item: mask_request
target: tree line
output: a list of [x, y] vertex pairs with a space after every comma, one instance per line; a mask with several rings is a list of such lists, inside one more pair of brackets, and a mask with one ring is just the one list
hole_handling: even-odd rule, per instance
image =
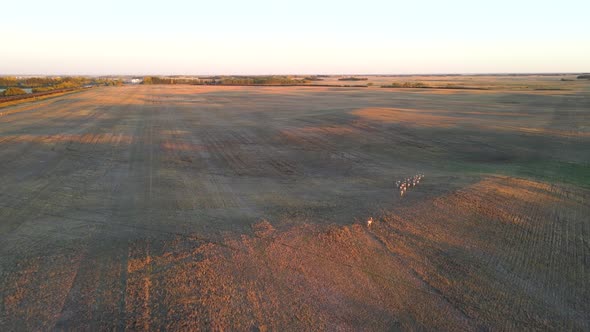
[[304, 79], [297, 79], [286, 76], [236, 76], [222, 77], [218, 76], [194, 79], [196, 78], [157, 77], [159, 76], [147, 76], [143, 78], [143, 84], [149, 85], [150, 84], [181, 84], [204, 85], [295, 85], [308, 83], [308, 81]]
[[[24, 77], [20, 78], [13, 76], [0, 76], [0, 87], [8, 89], [9, 88], [17, 88], [22, 90], [24, 88], [31, 88], [33, 92], [44, 92], [58, 90], [77, 88], [87, 85], [122, 85], [122, 80], [115, 78], [97, 78], [76, 76], [54, 77]], [[12, 92], [18, 91], [13, 89]]]

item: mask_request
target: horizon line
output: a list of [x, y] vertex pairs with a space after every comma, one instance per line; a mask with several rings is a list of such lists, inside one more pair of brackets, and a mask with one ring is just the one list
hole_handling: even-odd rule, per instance
[[449, 72], [427, 73], [410, 73], [406, 74], [384, 73], [375, 73], [371, 74], [363, 73], [292, 73], [268, 74], [259, 74], [225, 73], [193, 74], [189, 73], [183, 74], [163, 74], [143, 73], [139, 74], [135, 73], [115, 74], [90, 74], [86, 73], [66, 74], [13, 74], [0, 74], [0, 77], [13, 76], [91, 76], [89, 77], [98, 76], [165, 76], [163, 77], [170, 76], [446, 76], [450, 75], [461, 76], [474, 76], [497, 75], [565, 75], [586, 74], [590, 73], [590, 71], [577, 71], [559, 72], [554, 72]]

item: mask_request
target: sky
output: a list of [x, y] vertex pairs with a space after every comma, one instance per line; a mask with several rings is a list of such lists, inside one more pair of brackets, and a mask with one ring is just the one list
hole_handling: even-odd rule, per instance
[[113, 74], [118, 75], [243, 74], [390, 74], [590, 72], [590, 0], [536, 1], [521, 0], [467, 1], [323, 0], [266, 0], [164, 1], [108, 0], [92, 1], [52, 0], [28, 0], [24, 1], [5, 1], [0, 7], [0, 75], [98, 75]]

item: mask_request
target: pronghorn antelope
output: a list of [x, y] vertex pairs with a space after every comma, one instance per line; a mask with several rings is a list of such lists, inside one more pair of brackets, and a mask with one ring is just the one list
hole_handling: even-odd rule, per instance
[[403, 196], [407, 190], [411, 187], [413, 187], [417, 186], [424, 177], [424, 174], [420, 173], [410, 177], [409, 177], [403, 180], [404, 181], [399, 181], [399, 180], [395, 182], [396, 188], [400, 189], [400, 196]]

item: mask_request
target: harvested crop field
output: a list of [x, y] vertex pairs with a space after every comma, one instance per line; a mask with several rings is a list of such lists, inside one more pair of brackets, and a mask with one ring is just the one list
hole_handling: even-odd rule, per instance
[[[97, 88], [49, 99], [0, 108], [0, 330], [229, 330], [252, 331], [279, 330], [524, 330], [590, 330], [590, 86], [578, 83], [572, 91], [455, 91], [443, 94], [438, 90], [309, 87], [135, 86]], [[402, 192], [396, 183], [419, 174], [425, 177]]]

